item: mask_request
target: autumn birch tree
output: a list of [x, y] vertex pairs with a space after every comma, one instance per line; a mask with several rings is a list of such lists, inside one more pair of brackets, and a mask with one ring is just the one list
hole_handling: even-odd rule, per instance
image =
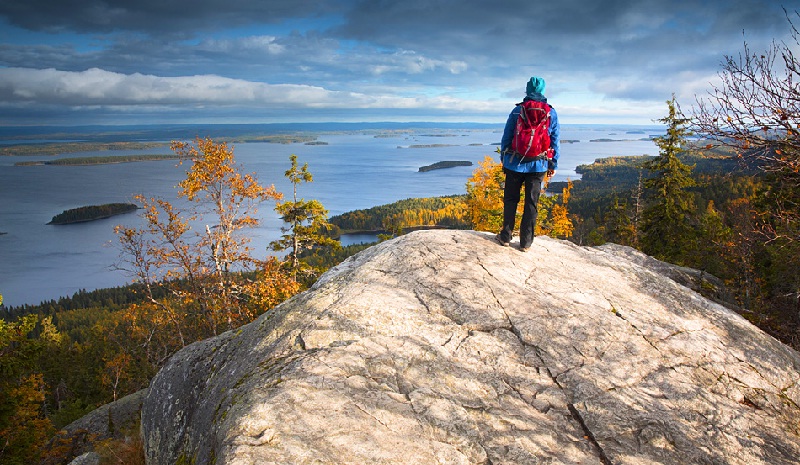
[[[122, 246], [123, 262], [120, 268], [127, 270], [146, 287], [150, 305], [154, 306], [163, 314], [180, 345], [185, 345], [207, 333], [216, 334], [246, 322], [251, 313], [241, 309], [254, 298], [240, 272], [256, 270], [265, 263], [253, 257], [248, 237], [242, 233], [244, 229], [258, 226], [257, 207], [261, 202], [282, 198], [273, 186], [263, 187], [253, 174], [244, 174], [236, 163], [233, 151], [226, 143], [217, 143], [210, 139], [197, 138], [194, 143], [172, 142], [172, 150], [180, 157], [181, 165], [189, 164], [185, 179], [178, 184], [178, 198], [186, 200], [187, 212], [182, 211], [166, 200], [136, 196], [143, 208], [144, 228], [133, 228], [120, 226], [116, 228]], [[156, 287], [166, 287], [168, 292], [165, 298], [154, 292]]]

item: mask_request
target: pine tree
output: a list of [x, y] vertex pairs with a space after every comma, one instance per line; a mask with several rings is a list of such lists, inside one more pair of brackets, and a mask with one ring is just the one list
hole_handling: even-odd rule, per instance
[[656, 158], [646, 163], [645, 168], [653, 175], [645, 180], [644, 186], [647, 191], [649, 201], [643, 213], [641, 229], [641, 244], [644, 252], [657, 258], [679, 265], [685, 255], [685, 244], [692, 240], [693, 231], [692, 226], [693, 218], [696, 212], [694, 197], [688, 189], [696, 184], [691, 175], [693, 167], [684, 164], [678, 157], [686, 138], [690, 134], [686, 127], [689, 120], [683, 117], [674, 97], [667, 102], [668, 108], [668, 116], [658, 120], [667, 126], [666, 135], [654, 139], [660, 150]]
[[620, 203], [620, 200], [616, 195], [613, 200], [613, 204], [609, 207], [604, 216], [605, 234], [607, 241], [626, 246], [635, 246], [636, 242], [636, 234], [635, 221], [629, 211], [628, 205], [624, 203]]
[[313, 178], [306, 163], [298, 169], [297, 155], [290, 155], [291, 168], [284, 173], [293, 185], [293, 196], [291, 201], [278, 202], [275, 209], [288, 226], [281, 229], [284, 233], [280, 239], [271, 243], [272, 250], [279, 251], [291, 250], [289, 256], [289, 263], [296, 280], [301, 273], [309, 276], [313, 275], [315, 271], [301, 263], [300, 256], [302, 251], [324, 246], [333, 247], [340, 247], [339, 242], [325, 233], [332, 226], [328, 223], [327, 216], [328, 212], [318, 200], [310, 200], [298, 199], [297, 193], [298, 185], [303, 182], [312, 182]]
[[704, 270], [718, 277], [725, 278], [724, 274], [726, 270], [735, 268], [726, 263], [730, 257], [727, 251], [727, 245], [730, 241], [732, 233], [730, 228], [726, 225], [723, 213], [716, 209], [713, 199], [709, 200], [705, 212], [699, 217], [698, 234], [700, 240], [697, 249], [693, 254], [695, 256], [690, 266]]

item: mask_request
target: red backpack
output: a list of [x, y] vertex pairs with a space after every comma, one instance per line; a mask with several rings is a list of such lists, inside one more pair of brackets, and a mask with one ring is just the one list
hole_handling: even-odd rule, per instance
[[520, 104], [520, 113], [517, 120], [515, 132], [510, 149], [515, 155], [521, 157], [521, 162], [528, 162], [536, 160], [553, 159], [554, 153], [550, 145], [549, 127], [550, 123], [550, 107], [547, 103], [533, 100], [528, 100]]

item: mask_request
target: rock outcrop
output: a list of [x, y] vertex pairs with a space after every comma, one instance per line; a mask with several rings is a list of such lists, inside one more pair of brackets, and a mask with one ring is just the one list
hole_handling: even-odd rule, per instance
[[141, 413], [148, 464], [544, 464], [797, 464], [800, 457], [800, 355], [752, 326], [736, 313], [653, 270], [660, 268], [630, 249], [583, 247], [539, 236], [528, 254], [493, 242], [493, 235], [463, 231], [427, 231], [412, 233], [367, 249], [324, 275], [315, 286], [244, 327], [187, 347], [174, 356], [152, 382]]
[[122, 440], [136, 434], [139, 423], [141, 407], [147, 391], [145, 389], [124, 397], [118, 400], [102, 406], [69, 424], [55, 434], [44, 448], [47, 459], [42, 461], [40, 465], [52, 465], [65, 463], [64, 460], [72, 460], [69, 465], [90, 465], [99, 463], [100, 457], [94, 451], [96, 443], [111, 439]]

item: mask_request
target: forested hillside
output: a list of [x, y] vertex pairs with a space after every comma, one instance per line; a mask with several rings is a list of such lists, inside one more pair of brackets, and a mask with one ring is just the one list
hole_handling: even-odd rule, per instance
[[[613, 157], [598, 159], [590, 165], [580, 165], [575, 170], [582, 177], [574, 183], [570, 212], [582, 221], [578, 223], [591, 225], [582, 230], [590, 232], [599, 224], [606, 223], [602, 219], [615, 201], [619, 204], [629, 205], [636, 202], [637, 198], [642, 202], [644, 193], [643, 180], [650, 175], [644, 167], [647, 162], [653, 160], [654, 156], [643, 155], [639, 156]], [[679, 154], [681, 162], [693, 168], [692, 172], [697, 181], [697, 187], [690, 189], [697, 197], [700, 207], [705, 208], [710, 200], [719, 206], [733, 199], [753, 193], [753, 187], [758, 171], [739, 162], [736, 156], [727, 149], [713, 145], [709, 147], [707, 141], [689, 142]], [[551, 183], [551, 189], [556, 191], [564, 187], [566, 182]], [[580, 235], [573, 240], [579, 243], [592, 243], [588, 238]]]
[[457, 228], [467, 228], [468, 224], [465, 219], [464, 202], [464, 196], [448, 196], [444, 197], [406, 199], [390, 204], [345, 213], [330, 218], [330, 223], [338, 227], [341, 233], [346, 233], [370, 231], [386, 231], [396, 228], [406, 229], [423, 226], [437, 226]]

